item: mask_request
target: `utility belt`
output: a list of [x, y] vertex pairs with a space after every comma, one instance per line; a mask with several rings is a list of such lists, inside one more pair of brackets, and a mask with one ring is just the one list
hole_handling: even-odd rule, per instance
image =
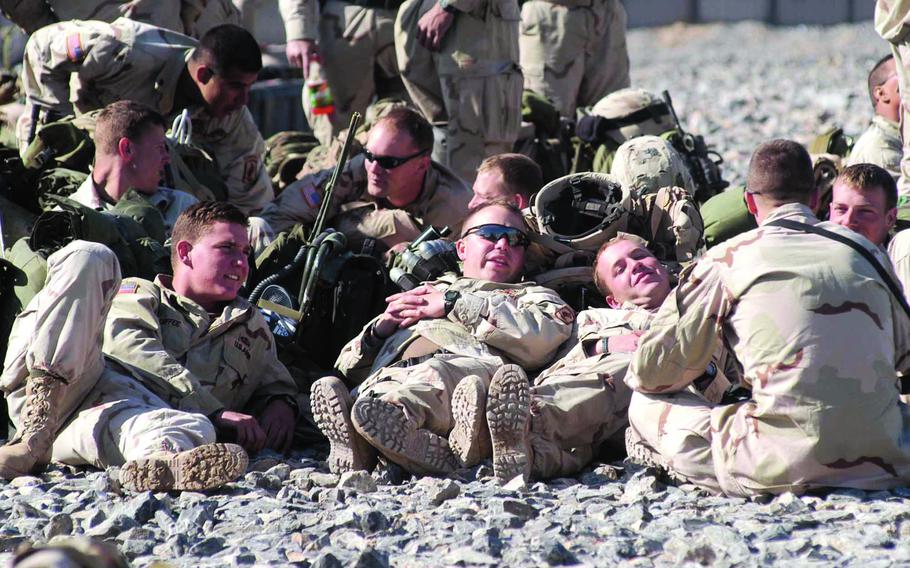
[[345, 0], [350, 4], [367, 8], [384, 9], [397, 10], [403, 2], [403, 0]]
[[389, 366], [394, 367], [404, 368], [417, 365], [426, 361], [437, 355], [448, 354], [452, 353], [437, 344], [423, 337], [418, 337], [406, 347], [400, 355], [398, 360]]

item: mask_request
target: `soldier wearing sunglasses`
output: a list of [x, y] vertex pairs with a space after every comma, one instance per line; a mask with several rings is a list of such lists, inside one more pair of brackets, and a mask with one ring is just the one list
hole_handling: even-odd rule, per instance
[[[495, 203], [482, 206], [470, 214], [455, 248], [464, 265], [464, 276], [445, 278], [387, 298], [387, 309], [345, 347], [335, 365], [348, 382], [330, 376], [313, 385], [311, 401], [318, 425], [331, 442], [330, 467], [335, 472], [372, 468], [379, 454], [415, 474], [446, 474], [459, 465], [446, 440], [454, 424], [451, 394], [462, 378], [478, 376], [487, 381], [507, 362], [532, 370], [540, 368], [552, 358], [560, 344], [569, 337], [575, 314], [552, 290], [521, 281], [528, 230], [520, 211], [511, 204]], [[357, 385], [355, 403], [347, 388]]]
[[[378, 120], [371, 130], [363, 153], [351, 159], [334, 190], [332, 203], [328, 213], [328, 225], [339, 230], [355, 243], [368, 237], [377, 239], [390, 248], [400, 243], [412, 241], [427, 225], [448, 226], [457, 232], [468, 211], [471, 193], [467, 185], [448, 169], [432, 161], [430, 155], [433, 145], [432, 127], [417, 111], [397, 107]], [[287, 187], [277, 199], [261, 212], [275, 231], [283, 231], [298, 223], [308, 225], [313, 223], [332, 170], [328, 169], [305, 177]]]

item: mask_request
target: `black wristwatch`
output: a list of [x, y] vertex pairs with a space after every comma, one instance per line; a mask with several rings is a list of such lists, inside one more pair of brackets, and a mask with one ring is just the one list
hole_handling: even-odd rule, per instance
[[448, 316], [454, 308], [457, 301], [461, 296], [461, 292], [450, 290], [444, 293], [444, 316]]
[[456, 12], [456, 8], [446, 2], [440, 1], [441, 6], [444, 11], [451, 14]]

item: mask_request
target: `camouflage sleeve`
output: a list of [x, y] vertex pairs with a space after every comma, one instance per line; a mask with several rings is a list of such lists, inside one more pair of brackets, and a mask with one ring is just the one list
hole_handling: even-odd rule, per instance
[[731, 307], [714, 261], [706, 258], [694, 266], [688, 276], [683, 276], [679, 285], [667, 298], [655, 316], [649, 330], [642, 336], [625, 382], [636, 391], [655, 393], [681, 390], [704, 373], [716, 349], [721, 331], [720, 324]]
[[349, 386], [355, 386], [360, 384], [369, 376], [373, 363], [384, 342], [375, 338], [371, 332], [372, 327], [378, 318], [378, 316], [367, 324], [361, 332], [344, 346], [335, 363], [335, 367], [346, 379]]
[[212, 151], [228, 189], [228, 201], [248, 214], [254, 213], [269, 203], [274, 197], [273, 187], [264, 165], [265, 143], [248, 109], [244, 108], [208, 125], [206, 133], [198, 137], [199, 141]]
[[[314, 223], [321, 203], [326, 186], [332, 175], [332, 169], [327, 169], [306, 176], [286, 187], [276, 199], [265, 207], [260, 214], [269, 224], [276, 233], [284, 231], [299, 223], [309, 226]], [[351, 165], [349, 164], [340, 177], [332, 196], [332, 201], [326, 215], [327, 221], [336, 215], [342, 204], [355, 198], [356, 190], [351, 174]]]
[[476, 338], [500, 352], [519, 365], [529, 370], [540, 368], [551, 360], [562, 343], [570, 337], [575, 314], [556, 293], [542, 287], [534, 287], [519, 294], [501, 293], [513, 290], [505, 290], [484, 294], [463, 292], [448, 317], [466, 327]]
[[279, 0], [278, 4], [285, 29], [287, 41], [306, 39], [314, 41], [318, 40], [319, 4], [317, 0]]
[[876, 30], [882, 38], [896, 45], [905, 41], [910, 30], [910, 0], [878, 0], [875, 7], [874, 24]]
[[103, 351], [107, 357], [123, 365], [150, 390], [177, 409], [192, 412], [197, 412], [210, 416], [225, 406], [202, 386], [201, 380], [183, 366], [164, 346], [157, 310], [160, 304], [160, 299], [154, 285], [134, 278], [131, 283], [138, 283], [138, 287], [129, 294], [120, 293], [115, 296], [105, 325]]

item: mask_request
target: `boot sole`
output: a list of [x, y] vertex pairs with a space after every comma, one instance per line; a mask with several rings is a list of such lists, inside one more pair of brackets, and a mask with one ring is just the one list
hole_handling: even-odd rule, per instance
[[526, 481], [530, 479], [531, 466], [528, 433], [530, 414], [530, 387], [526, 374], [518, 365], [506, 365], [493, 376], [487, 398], [487, 420], [492, 441], [494, 475], [502, 481], [509, 481], [521, 474]]
[[208, 444], [166, 457], [150, 457], [127, 462], [121, 471], [121, 481], [123, 486], [134, 491], [163, 491], [176, 490], [203, 491], [217, 488], [237, 479], [245, 473], [248, 465], [248, 457], [243, 448], [235, 444]]
[[449, 437], [449, 445], [462, 467], [471, 467], [484, 459], [492, 456], [492, 443], [486, 420], [486, 413], [487, 395], [485, 387], [479, 378], [468, 377], [459, 382], [452, 395], [452, 412], [454, 425]]
[[659, 453], [651, 448], [641, 440], [639, 436], [633, 432], [632, 427], [627, 427], [625, 433], [625, 442], [627, 454], [627, 461], [639, 465], [655, 470], [659, 476], [667, 480], [676, 484], [683, 484], [688, 481], [671, 468], [660, 455]]
[[338, 378], [316, 380], [311, 389], [311, 409], [316, 424], [329, 441], [330, 449], [328, 464], [331, 472], [338, 474], [350, 471], [371, 470], [376, 462], [375, 452], [356, 432], [350, 419], [352, 402], [346, 386]]
[[458, 462], [451, 450], [446, 439], [427, 430], [417, 428], [414, 422], [408, 419], [401, 408], [389, 402], [374, 398], [359, 399], [353, 408], [352, 421], [356, 430], [371, 444], [389, 459], [413, 473], [424, 475], [442, 475], [452, 472], [457, 468]]

